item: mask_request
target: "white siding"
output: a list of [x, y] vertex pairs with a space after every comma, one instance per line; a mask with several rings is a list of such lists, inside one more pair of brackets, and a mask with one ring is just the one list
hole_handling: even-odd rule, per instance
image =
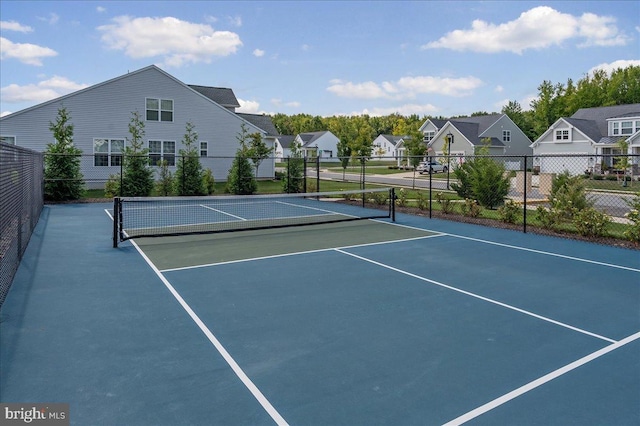
[[[5, 117], [0, 122], [0, 133], [15, 135], [18, 145], [41, 151], [46, 150], [46, 144], [54, 141], [49, 128], [49, 122], [55, 121], [59, 107], [65, 107], [69, 111], [74, 130], [74, 144], [86, 154], [93, 154], [93, 138], [130, 138], [128, 130], [133, 111], [138, 111], [145, 120], [145, 99], [149, 97], [174, 100], [174, 122], [155, 122], [145, 121], [145, 143], [149, 140], [176, 140], [176, 155], [182, 147], [181, 143], [187, 122], [192, 122], [200, 140], [209, 142], [209, 156], [221, 156], [229, 158], [203, 161], [203, 165], [212, 168], [216, 180], [226, 180], [232, 160], [238, 147], [237, 137], [243, 122], [251, 133], [259, 130], [233, 113], [192, 90], [155, 67], [148, 67], [144, 69], [75, 93]], [[83, 170], [85, 178], [106, 177], [110, 174], [117, 172], [117, 168], [91, 166], [91, 170]], [[273, 176], [273, 162], [264, 162], [260, 168], [260, 176]]]

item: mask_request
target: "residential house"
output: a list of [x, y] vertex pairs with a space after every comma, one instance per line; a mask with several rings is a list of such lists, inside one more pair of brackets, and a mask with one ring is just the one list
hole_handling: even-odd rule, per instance
[[276, 139], [275, 150], [275, 158], [280, 159], [286, 158], [291, 156], [291, 145], [295, 139], [295, 136], [291, 135], [278, 135]]
[[506, 158], [505, 163], [509, 168], [517, 169], [523, 167], [523, 161], [514, 157], [532, 154], [531, 141], [521, 129], [505, 114], [490, 114], [488, 115], [443, 119], [427, 119], [420, 128], [424, 135], [424, 139], [427, 149], [427, 157], [442, 156], [448, 151], [449, 155], [459, 157], [458, 163], [464, 161], [464, 157], [477, 154], [477, 150], [482, 147], [486, 147], [489, 155], [501, 155], [514, 156], [512, 160]]
[[[627, 104], [614, 106], [580, 109], [570, 117], [564, 117], [559, 119], [554, 123], [531, 145], [534, 155], [534, 167], [539, 168], [541, 172], [558, 173], [566, 170], [573, 174], [580, 174], [586, 171], [598, 173], [614, 169], [619, 158], [614, 155], [627, 154], [636, 154], [631, 158], [633, 174], [638, 174], [640, 147], [640, 104]], [[628, 151], [623, 154], [618, 143], [622, 140], [628, 143]]]
[[337, 159], [337, 147], [339, 140], [334, 134], [329, 131], [321, 131], [317, 132], [299, 133], [294, 139], [293, 143], [297, 143], [300, 147], [301, 152], [303, 157], [309, 157], [313, 158], [318, 157], [324, 160], [329, 159]]
[[381, 159], [383, 158], [394, 159], [398, 157], [398, 148], [402, 147], [403, 138], [406, 138], [406, 136], [400, 136], [380, 134], [373, 142], [372, 145], [372, 156], [375, 158]]
[[[175, 170], [177, 156], [183, 147], [181, 142], [185, 133], [186, 123], [191, 121], [198, 136], [198, 148], [203, 166], [212, 170], [216, 180], [225, 181], [238, 147], [237, 137], [243, 126], [251, 133], [258, 132], [271, 144], [275, 139], [275, 129], [267, 128], [264, 117], [234, 113], [239, 105], [231, 89], [187, 85], [156, 66], [152, 65], [141, 69], [14, 113], [0, 118], [0, 135], [2, 141], [44, 152], [48, 143], [55, 142], [48, 123], [55, 122], [59, 108], [67, 108], [74, 128], [74, 145], [83, 151], [82, 172], [88, 187], [101, 187], [109, 176], [120, 172], [122, 153], [129, 142], [130, 135], [128, 129], [133, 112], [138, 112], [144, 124], [144, 141], [153, 166], [163, 159]], [[274, 177], [275, 163], [263, 163], [260, 168], [260, 177]]]

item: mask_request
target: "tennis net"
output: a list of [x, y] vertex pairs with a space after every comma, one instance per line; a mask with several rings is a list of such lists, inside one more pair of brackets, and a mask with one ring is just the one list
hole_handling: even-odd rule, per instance
[[114, 215], [113, 246], [117, 247], [118, 243], [129, 239], [145, 237], [158, 237], [201, 234], [288, 227], [379, 218], [390, 218], [395, 221], [394, 201], [395, 197], [393, 188], [373, 188], [362, 190], [292, 194], [279, 194], [240, 196], [172, 197], [114, 197]]

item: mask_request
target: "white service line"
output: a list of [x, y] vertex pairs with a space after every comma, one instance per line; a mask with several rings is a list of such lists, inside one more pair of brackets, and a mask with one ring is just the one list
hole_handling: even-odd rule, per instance
[[444, 426], [458, 426], [483, 414], [542, 385], [571, 371], [608, 353], [634, 341], [640, 339], [640, 331], [626, 338], [605, 347], [558, 369], [510, 392], [446, 423]]
[[582, 262], [594, 264], [613, 268], [626, 270], [634, 272], [640, 272], [640, 269], [592, 260], [549, 252], [540, 250], [517, 246], [485, 240], [453, 234], [447, 234], [447, 235], [458, 238], [489, 244], [520, 250], [551, 256]]
[[238, 219], [242, 221], [247, 221], [248, 219], [238, 216], [228, 213], [218, 209], [201, 204], [199, 206], [222, 214], [227, 215], [234, 218]]
[[155, 266], [134, 241], [130, 240], [132, 244], [143, 258], [156, 274], [178, 302], [218, 351], [245, 386], [252, 394], [265, 410], [278, 425], [287, 426], [288, 424], [241, 368], [215, 336], [198, 316], [164, 276]]
[[342, 253], [376, 265], [420, 280], [479, 299], [511, 310], [516, 311], [535, 318], [584, 334], [612, 343], [616, 343], [616, 340], [581, 329], [534, 313], [517, 307], [464, 290], [433, 280], [384, 264], [340, 249], [334, 249], [337, 251]]

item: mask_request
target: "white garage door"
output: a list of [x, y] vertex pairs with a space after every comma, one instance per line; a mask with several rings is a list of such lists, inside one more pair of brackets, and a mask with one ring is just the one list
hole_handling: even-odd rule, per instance
[[585, 152], [584, 156], [562, 156], [562, 155], [546, 157], [540, 157], [540, 171], [543, 173], [561, 173], [568, 170], [570, 174], [574, 175], [583, 174], [588, 168], [588, 157]]

